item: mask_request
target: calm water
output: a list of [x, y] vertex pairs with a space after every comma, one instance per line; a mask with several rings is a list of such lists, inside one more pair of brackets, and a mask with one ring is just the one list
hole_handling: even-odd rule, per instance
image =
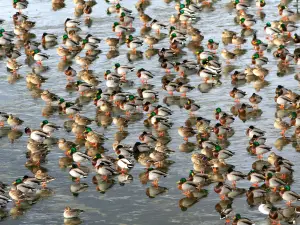
[[[171, 118], [175, 121], [173, 128], [169, 133], [172, 140], [167, 146], [176, 152], [171, 154], [169, 159], [176, 162], [169, 169], [167, 178], [161, 178], [160, 186], [168, 188], [168, 192], [151, 199], [146, 194], [146, 190], [151, 184], [142, 185], [138, 175], [144, 171], [144, 167], [137, 163], [130, 173], [134, 179], [132, 183], [121, 186], [117, 183], [104, 194], [97, 192], [91, 180], [95, 172], [90, 173], [87, 179], [81, 180], [89, 185], [88, 190], [75, 197], [70, 192], [71, 181], [67, 170], [60, 169], [58, 165], [59, 158], [65, 154], [54, 145], [47, 157], [47, 162], [41, 166], [48, 168], [48, 173], [57, 179], [48, 185], [54, 192], [53, 196], [42, 199], [25, 210], [20, 208], [17, 214], [13, 205], [7, 207], [13, 215], [5, 220], [1, 224], [63, 224], [63, 210], [66, 205], [86, 210], [81, 217], [84, 224], [215, 224], [223, 224], [214, 208], [219, 201], [219, 197], [213, 191], [214, 184], [207, 187], [209, 195], [184, 212], [179, 208], [178, 203], [183, 196], [176, 186], [176, 182], [182, 177], [186, 177], [192, 166], [190, 158], [191, 154], [180, 151], [179, 146], [184, 142], [177, 132], [177, 128], [182, 125], [188, 116], [188, 112], [176, 106], [169, 106], [174, 112]], [[237, 170], [247, 173], [256, 158], [249, 156], [246, 150], [248, 139], [245, 134], [246, 127], [253, 124], [267, 131], [267, 144], [273, 146], [273, 150], [295, 163], [299, 156], [291, 143], [278, 150], [274, 144], [282, 136], [273, 127], [276, 110], [276, 105], [273, 99], [275, 87], [280, 83], [294, 91], [299, 91], [299, 87], [293, 78], [296, 68], [291, 65], [283, 77], [277, 77], [278, 68], [271, 53], [265, 53], [270, 62], [266, 67], [270, 72], [266, 79], [269, 84], [256, 92], [264, 98], [261, 107], [263, 113], [261, 117], [244, 122], [237, 118], [233, 126], [236, 135], [229, 139], [230, 143], [228, 149], [237, 153], [227, 162], [236, 166]], [[8, 112], [18, 116], [25, 121], [24, 126], [38, 128], [39, 124], [43, 119], [42, 110], [46, 105], [40, 98], [33, 98], [26, 86], [25, 76], [31, 69], [26, 65], [18, 72], [25, 78], [11, 84], [7, 81], [9, 75], [6, 71], [5, 61], [0, 61], [0, 99], [1, 111]], [[66, 7], [54, 12], [49, 0], [32, 0], [25, 12], [31, 20], [37, 22], [36, 26], [31, 30], [39, 41], [43, 32], [58, 34], [60, 38], [64, 33], [64, 22], [67, 17], [74, 18], [74, 3], [70, 0], [66, 0]], [[27, 136], [24, 135], [12, 144], [6, 136], [0, 138], [0, 180], [7, 184], [26, 174], [33, 175], [24, 165], [26, 161], [25, 157]], [[215, 11], [200, 13], [201, 20], [193, 26], [200, 29], [205, 36], [204, 43], [210, 38], [221, 42], [221, 34], [224, 28], [240, 32], [241, 28], [234, 21], [234, 12], [224, 7], [228, 1], [217, 1], [214, 5]], [[201, 108], [196, 114], [212, 120], [214, 109], [218, 106], [227, 112], [234, 104], [228, 93], [232, 88], [230, 75], [224, 73], [221, 79], [223, 84], [207, 93], [203, 94], [197, 88], [187, 95], [200, 104]], [[78, 96], [77, 92], [69, 93], [64, 89], [67, 83], [65, 76], [60, 68], [59, 59], [55, 48], [44, 51], [52, 57], [44, 63], [52, 69], [43, 75], [49, 78], [41, 89], [47, 89], [68, 100], [75, 100]], [[108, 5], [104, 1], [98, 0], [98, 4], [94, 6], [92, 15], [93, 25], [89, 28], [82, 24], [82, 36], [88, 32], [99, 38], [114, 37], [111, 27], [116, 15], [107, 16], [105, 11]], [[120, 48], [120, 56], [108, 61], [105, 54], [110, 50], [103, 40], [100, 46], [102, 53], [91, 67], [103, 82], [103, 74], [106, 69], [111, 69], [114, 63], [128, 64], [128, 59], [126, 55], [128, 50], [124, 44]], [[161, 89], [161, 78], [166, 74], [159, 66], [157, 55], [148, 60], [145, 56], [143, 60], [131, 62], [137, 68], [146, 68], [157, 76], [149, 82], [155, 85], [154, 90], [160, 91], [160, 104], [167, 93]], [[146, 9], [146, 13], [160, 21], [168, 23], [170, 15], [175, 14], [174, 1], [168, 4], [161, 0], [153, 0], [151, 6]], [[258, 37], [264, 41], [263, 25], [278, 18], [277, 5], [280, 1], [268, 1], [263, 11], [267, 14], [263, 22], [257, 14], [254, 1], [249, 13], [255, 14], [258, 21], [254, 28], [258, 30]], [[258, 213], [257, 207], [249, 207], [244, 196], [234, 200], [233, 209], [238, 212], [256, 221], [264, 221], [264, 216]], [[15, 11], [12, 7], [11, 2], [2, 0], [0, 4], [1, 12], [0, 17], [6, 20], [2, 28], [12, 30], [12, 16]], [[250, 41], [253, 36], [249, 36], [247, 44], [242, 47], [248, 52], [232, 63], [237, 70], [243, 70], [245, 66], [250, 64], [250, 57], [253, 53]], [[110, 139], [104, 143], [104, 148], [108, 150], [107, 154], [113, 154], [112, 145], [117, 128], [113, 125], [105, 129], [94, 124], [92, 128], [105, 134]], [[122, 143], [133, 144], [138, 140], [138, 135], [144, 130], [143, 119], [129, 125], [130, 134]], [[83, 114], [91, 118], [95, 118], [95, 107], [91, 103], [84, 107]], [[53, 135], [57, 137], [64, 137], [68, 140], [75, 140], [74, 136], [63, 129]], [[299, 173], [295, 172], [292, 188], [295, 192], [300, 192]], [[247, 83], [239, 87], [250, 95], [256, 91], [252, 83]], [[66, 118], [55, 113], [48, 119], [62, 125]], [[134, 15], [138, 15], [134, 5], [136, 1], [128, 0], [121, 4], [134, 11]], [[199, 86], [200, 78], [196, 75], [188, 76], [192, 85]], [[159, 43], [156, 48], [169, 47], [167, 38]], [[134, 73], [128, 75], [128, 79], [136, 81], [135, 88], [140, 85]], [[247, 181], [238, 182], [238, 186], [248, 188], [251, 184]], [[137, 18], [133, 25], [138, 28], [134, 35], [139, 35], [140, 22]], [[186, 48], [187, 55], [183, 58], [195, 59], [191, 52]], [[296, 6], [291, 3], [289, 7], [296, 11]], [[23, 55], [18, 61], [24, 63], [25, 59]], [[300, 165], [296, 163], [295, 170], [300, 170]], [[142, 46], [141, 51], [146, 51], [146, 46]], [[78, 66], [74, 64], [74, 69], [81, 70]], [[219, 51], [225, 47], [220, 43]], [[234, 46], [229, 45], [228, 49], [233, 50]], [[98, 86], [105, 88], [105, 82]], [[293, 51], [294, 46], [287, 47]], [[290, 130], [286, 136], [292, 135]], [[191, 138], [191, 142], [195, 142], [195, 138]]]

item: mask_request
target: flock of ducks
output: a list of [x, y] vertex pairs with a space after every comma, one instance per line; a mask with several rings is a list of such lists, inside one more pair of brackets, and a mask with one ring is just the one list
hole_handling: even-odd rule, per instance
[[[112, 29], [116, 37], [106, 37], [105, 43], [111, 48], [106, 58], [111, 59], [119, 55], [119, 47], [124, 44], [129, 49], [128, 58], [130, 62], [139, 59], [143, 53], [137, 49], [144, 45], [150, 46], [145, 54], [148, 59], [157, 55], [158, 63], [145, 68], [139, 68], [119, 62], [113, 62], [114, 69], [105, 71], [102, 78], [98, 77], [88, 67], [97, 63], [98, 55], [102, 53], [99, 47], [103, 40], [89, 33], [85, 35], [81, 29], [81, 22], [76, 19], [66, 18], [64, 25], [64, 34], [61, 41], [56, 34], [44, 33], [39, 42], [33, 40], [30, 31], [36, 24], [22, 12], [30, 4], [25, 0], [13, 0], [13, 6], [17, 11], [13, 16], [14, 27], [12, 31], [0, 29], [0, 54], [13, 78], [20, 79], [18, 71], [23, 65], [17, 59], [24, 53], [27, 57], [27, 63], [33, 71], [26, 75], [27, 88], [43, 100], [47, 106], [43, 111], [44, 120], [39, 124], [39, 129], [25, 127], [25, 132], [28, 136], [26, 167], [30, 168], [34, 175], [22, 175], [9, 186], [1, 182], [0, 191], [0, 205], [3, 209], [12, 200], [16, 205], [37, 203], [41, 197], [50, 195], [52, 191], [47, 187], [47, 183], [54, 181], [54, 177], [47, 174], [41, 165], [45, 163], [50, 146], [56, 146], [67, 155], [59, 159], [59, 165], [64, 168], [69, 168], [69, 174], [74, 182], [71, 186], [71, 191], [75, 197], [89, 187], [81, 181], [93, 174], [92, 180], [99, 192], [104, 193], [117, 181], [122, 185], [132, 182], [133, 178], [128, 172], [138, 163], [145, 167], [139, 178], [142, 184], [153, 182], [145, 193], [151, 198], [166, 192], [167, 188], [159, 186], [159, 181], [168, 175], [168, 168], [174, 163], [167, 158], [175, 151], [166, 146], [171, 140], [168, 133], [173, 127], [172, 115], [173, 111], [170, 106], [177, 105], [186, 110], [190, 115], [178, 130], [178, 135], [186, 141], [181, 148], [188, 149], [195, 146], [199, 149], [191, 154], [192, 166], [185, 165], [190, 168], [190, 174], [177, 180], [178, 189], [187, 197], [180, 200], [179, 205], [182, 210], [186, 210], [201, 199], [208, 196], [209, 192], [204, 187], [214, 183], [214, 191], [219, 194], [221, 200], [216, 206], [216, 210], [227, 224], [242, 225], [254, 224], [254, 222], [239, 214], [239, 210], [231, 208], [234, 198], [245, 194], [250, 205], [257, 205], [260, 212], [266, 215], [273, 225], [282, 222], [297, 223], [300, 208], [292, 203], [300, 199], [300, 195], [292, 190], [293, 170], [294, 163], [275, 153], [267, 143], [264, 129], [258, 125], [250, 125], [245, 133], [249, 140], [248, 153], [257, 157], [248, 174], [236, 170], [234, 165], [228, 164], [227, 160], [236, 154], [233, 150], [228, 150], [229, 144], [228, 140], [235, 134], [231, 125], [239, 118], [244, 121], [258, 117], [263, 113], [258, 104], [263, 104], [264, 100], [258, 93], [249, 94], [239, 88], [246, 82], [254, 82], [260, 89], [265, 85], [269, 70], [263, 67], [270, 61], [263, 53], [271, 51], [280, 68], [284, 70], [291, 64], [300, 64], [300, 53], [296, 46], [300, 41], [295, 23], [297, 16], [283, 1], [278, 6], [278, 20], [265, 23], [264, 31], [266, 43], [257, 37], [257, 31], [251, 28], [256, 24], [256, 16], [248, 13], [248, 8], [257, 7], [259, 15], [263, 15], [264, 0], [256, 0], [255, 5], [251, 2], [236, 0], [227, 4], [236, 12], [235, 22], [242, 28], [241, 35], [228, 29], [222, 32], [223, 46], [232, 45], [236, 47], [233, 51], [219, 49], [220, 45], [211, 38], [207, 40], [194, 23], [200, 20], [200, 15], [214, 9], [214, 2], [193, 0], [176, 1], [174, 14], [166, 25], [146, 13], [151, 0], [140, 0], [134, 5], [140, 16], [135, 17], [132, 10], [123, 7], [121, 2], [112, 0], [108, 2], [107, 14], [115, 18]], [[229, 113], [216, 106], [214, 116], [215, 122], [194, 114], [201, 108], [196, 99], [187, 98], [188, 94], [196, 88], [189, 83], [188, 77], [197, 74], [203, 82], [198, 86], [203, 93], [222, 84], [221, 80], [224, 67], [221, 62], [230, 64], [239, 61], [239, 57], [244, 54], [241, 47], [249, 42], [253, 47], [253, 55], [244, 71], [231, 71], [233, 89], [227, 94], [236, 102]], [[283, 140], [295, 143], [299, 149], [300, 131], [300, 94], [279, 84], [274, 93], [274, 104], [279, 107], [274, 123], [274, 128], [280, 130]], [[41, 75], [50, 69], [45, 64], [50, 57], [46, 51], [51, 48], [55, 48], [64, 65], [64, 73], [68, 82], [66, 89], [71, 92], [76, 92], [85, 102], [69, 101], [46, 89], [41, 88], [48, 78]], [[10, 138], [12, 142], [22, 136], [20, 128], [25, 122], [16, 115], [0, 112], [1, 127], [7, 124], [12, 128]], [[94, 26], [90, 15], [97, 2], [93, 0], [74, 0], [76, 17], [83, 15], [85, 24], [89, 27]], [[112, 147], [114, 154], [104, 153], [103, 145], [107, 140], [106, 135], [90, 127], [93, 123], [106, 128], [114, 124], [118, 129], [115, 135], [115, 141]], [[128, 136], [127, 127], [144, 118], [145, 131], [137, 135], [136, 143], [129, 145], [121, 142]], [[162, 78], [162, 93], [168, 96], [163, 103], [159, 103], [160, 92], [154, 90], [151, 81], [157, 79], [157, 75], [150, 71], [153, 66], [159, 67], [167, 73]], [[80, 223], [79, 214], [84, 211], [66, 206], [64, 213], [65, 223]], [[54, 138], [53, 134], [60, 129], [64, 129], [76, 136], [76, 141]], [[65, 124], [55, 124], [51, 116], [56, 113], [66, 116]], [[247, 178], [252, 185], [248, 190], [237, 187], [237, 182]], [[96, 119], [91, 119], [83, 115], [82, 109], [96, 110]], [[137, 36], [133, 25], [138, 18], [142, 22], [141, 36]], [[54, 11], [64, 7], [64, 0], [52, 0]], [[196, 59], [185, 59], [183, 50], [186, 47], [194, 53]], [[126, 79], [136, 75], [142, 84], [135, 90], [133, 80]], [[274, 204], [281, 201], [287, 202], [287, 208], [281, 208]], [[169, 37], [169, 46], [161, 46], [160, 41]], [[292, 130], [292, 137], [285, 137], [286, 130]], [[81, 71], [73, 69], [72, 62], [81, 67]], [[295, 48], [294, 55], [287, 49], [287, 45]], [[300, 82], [300, 76], [296, 73], [294, 82]], [[99, 87], [100, 82], [105, 82], [105, 89]], [[196, 144], [188, 141], [193, 137], [197, 140]], [[153, 48], [160, 45], [160, 49]]]

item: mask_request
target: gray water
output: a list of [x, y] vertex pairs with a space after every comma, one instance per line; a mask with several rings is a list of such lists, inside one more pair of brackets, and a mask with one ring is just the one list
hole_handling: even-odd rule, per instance
[[[58, 163], [59, 158], [64, 157], [64, 153], [55, 146], [52, 147], [46, 162], [42, 166], [47, 168], [49, 175], [56, 177], [55, 181], [50, 183], [48, 187], [54, 191], [54, 195], [42, 199], [25, 210], [12, 205], [8, 207], [10, 216], [0, 223], [5, 224], [63, 224], [63, 211], [66, 205], [86, 210], [80, 217], [84, 224], [219, 224], [223, 224], [214, 208], [219, 201], [219, 196], [213, 192], [214, 183], [206, 188], [210, 191], [208, 197], [202, 199], [194, 205], [183, 212], [177, 204], [184, 197], [177, 188], [176, 182], [182, 177], [186, 177], [192, 168], [190, 157], [192, 153], [186, 153], [179, 150], [179, 146], [184, 142], [177, 132], [177, 128], [183, 125], [188, 116], [188, 112], [174, 105], [169, 107], [175, 112], [171, 117], [174, 123], [173, 129], [169, 133], [172, 140], [167, 146], [176, 152], [169, 155], [169, 160], [176, 162], [169, 167], [168, 178], [161, 178], [160, 186], [168, 188], [167, 192], [154, 198], [149, 198], [146, 194], [146, 189], [152, 184], [142, 185], [139, 179], [139, 174], [144, 172], [144, 167], [137, 163], [130, 173], [134, 179], [132, 183], [121, 186], [117, 183], [104, 194], [97, 192], [91, 180], [96, 172], [91, 172], [88, 178], [81, 180], [89, 185], [88, 190], [75, 197], [70, 193], [70, 186], [73, 182], [69, 179], [68, 169], [60, 169]], [[252, 82], [244, 84], [239, 88], [247, 92], [249, 97], [254, 91], [263, 97], [263, 101], [260, 107], [263, 112], [261, 116], [244, 122], [237, 118], [233, 126], [236, 135], [229, 139], [230, 143], [228, 149], [237, 153], [227, 162], [236, 166], [237, 170], [247, 173], [256, 158], [247, 154], [246, 148], [248, 140], [245, 134], [246, 128], [250, 125], [254, 125], [266, 131], [267, 144], [273, 147], [273, 150], [296, 164], [295, 171], [299, 170], [298, 154], [291, 143], [284, 146], [274, 145], [282, 139], [278, 131], [273, 126], [276, 110], [276, 105], [274, 101], [274, 90], [280, 83], [294, 91], [299, 91], [298, 83], [293, 79], [297, 67], [290, 65], [283, 77], [277, 76], [278, 69], [277, 64], [271, 53], [265, 53], [270, 62], [266, 67], [270, 72], [266, 79], [269, 84], [260, 89], [255, 89]], [[0, 62], [0, 99], [1, 111], [8, 112], [18, 116], [25, 121], [21, 129], [25, 127], [38, 128], [40, 122], [45, 119], [42, 115], [42, 109], [47, 105], [39, 98], [34, 98], [26, 86], [25, 76], [31, 69], [26, 65], [17, 72], [25, 78], [9, 83], [9, 75], [6, 71], [5, 60]], [[64, 33], [64, 22], [67, 17], [73, 18], [74, 6], [72, 0], [66, 0], [66, 7], [57, 11], [52, 10], [51, 1], [45, 0], [32, 0], [24, 13], [29, 16], [30, 20], [37, 22], [35, 27], [31, 30], [39, 40], [43, 32], [54, 33], [61, 37]], [[26, 161], [26, 145], [28, 137], [24, 135], [12, 143], [5, 135], [0, 140], [0, 180], [9, 184], [19, 177], [32, 174], [24, 165]], [[193, 25], [200, 29], [205, 36], [203, 46], [210, 37], [220, 43], [219, 52], [225, 47], [221, 42], [221, 34], [224, 29], [240, 32], [241, 28], [234, 21], [234, 11], [225, 7], [228, 1], [217, 1], [214, 5], [214, 11], [200, 13], [201, 20]], [[213, 111], [217, 106], [228, 112], [234, 103], [228, 94], [232, 87], [230, 75], [224, 73], [221, 79], [222, 85], [213, 89], [208, 93], [201, 93], [197, 88], [187, 95], [202, 106], [196, 114], [214, 121]], [[42, 85], [42, 89], [47, 89], [68, 100], [75, 100], [80, 95], [76, 92], [70, 93], [64, 89], [67, 83], [55, 48], [44, 51], [51, 57], [44, 63], [51, 69], [43, 75], [50, 78]], [[88, 32], [103, 39], [116, 36], [111, 29], [113, 22], [117, 20], [115, 15], [107, 16], [105, 11], [108, 6], [104, 1], [98, 0], [98, 4], [94, 6], [91, 16], [93, 23], [90, 28], [82, 24], [82, 36]], [[120, 56], [110, 60], [106, 59], [106, 53], [110, 50], [103, 40], [99, 47], [103, 51], [91, 67], [103, 82], [103, 74], [106, 69], [111, 69], [115, 63], [127, 64], [128, 60], [126, 56], [128, 49], [124, 44], [119, 48]], [[159, 66], [157, 55], [149, 59], [144, 56], [143, 60], [129, 62], [137, 68], [144, 68], [149, 70], [157, 76], [151, 82], [160, 93], [160, 104], [167, 94], [161, 87], [161, 78], [166, 74]], [[254, 1], [249, 12], [256, 15], [258, 22], [253, 28], [258, 30], [258, 37], [263, 40], [265, 36], [263, 27], [266, 22], [278, 19], [277, 5], [278, 1], [268, 1], [262, 12], [267, 14], [263, 22], [257, 14]], [[170, 15], [175, 14], [174, 1], [168, 4], [160, 0], [153, 0], [151, 6], [146, 9], [146, 13], [162, 22], [168, 23]], [[249, 207], [244, 196], [234, 200], [233, 207], [234, 211], [257, 221], [262, 221], [265, 217], [258, 212], [257, 207]], [[10, 1], [1, 0], [0, 5], [0, 18], [5, 19], [3, 29], [12, 30], [12, 16], [15, 12]], [[254, 52], [251, 45], [252, 35], [243, 47], [248, 52], [231, 63], [236, 69], [241, 70], [251, 63], [250, 58]], [[134, 144], [138, 139], [138, 135], [146, 129], [143, 125], [143, 119], [128, 125], [129, 136], [121, 143]], [[112, 145], [116, 128], [113, 124], [107, 128], [97, 127], [93, 124], [92, 128], [103, 133], [110, 139], [104, 143], [104, 148], [108, 150], [107, 154], [113, 154]], [[96, 110], [91, 102], [83, 108], [83, 115], [95, 118]], [[63, 129], [54, 133], [54, 137], [64, 137], [68, 140], [74, 140], [75, 136]], [[61, 125], [68, 118], [55, 113], [47, 119]], [[300, 192], [299, 173], [295, 172], [292, 187], [295, 192]], [[121, 4], [134, 11], [134, 15], [138, 15], [134, 5], [136, 1], [128, 0]], [[197, 75], [188, 76], [191, 85], [198, 86], [201, 81]], [[129, 80], [135, 81], [135, 87], [141, 85], [134, 73], [127, 75]], [[133, 36], [139, 36], [139, 28], [141, 24], [137, 17], [133, 25], [138, 29]], [[168, 38], [159, 43], [155, 48], [168, 47]], [[248, 188], [251, 184], [247, 181], [241, 181], [237, 186]], [[193, 55], [188, 49], [184, 48], [188, 55], [183, 58], [194, 59]], [[148, 47], [144, 45], [139, 51], [145, 52]], [[72, 64], [76, 70], [81, 71], [77, 64]], [[296, 11], [296, 6], [291, 3], [290, 8]], [[105, 81], [98, 86], [105, 89]], [[25, 56], [17, 60], [24, 63]], [[223, 61], [224, 70], [229, 68]], [[286, 136], [293, 135], [291, 129]], [[229, 45], [228, 49], [233, 50], [234, 46]], [[190, 142], [195, 142], [195, 138], [191, 138]], [[291, 51], [295, 48], [288, 46]]]

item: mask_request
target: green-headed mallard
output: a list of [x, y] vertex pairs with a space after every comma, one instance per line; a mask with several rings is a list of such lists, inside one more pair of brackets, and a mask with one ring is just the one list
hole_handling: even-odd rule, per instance
[[236, 214], [232, 223], [232, 225], [255, 225], [255, 223], [249, 219], [247, 218], [242, 218], [240, 214]]
[[288, 185], [285, 186], [280, 189], [280, 194], [283, 200], [285, 200], [287, 203], [287, 205], [291, 206], [291, 203], [294, 201], [299, 201], [300, 199], [300, 195], [295, 192], [290, 190], [290, 186]]
[[43, 131], [44, 132], [50, 134], [56, 130], [57, 130], [62, 127], [55, 125], [57, 124], [52, 123], [47, 120], [43, 120], [41, 124], [40, 125]]
[[85, 131], [82, 133], [86, 134], [86, 140], [94, 144], [103, 143], [103, 142], [105, 138], [103, 134], [99, 133], [96, 132], [91, 129], [92, 128], [86, 127]]
[[192, 182], [193, 181], [188, 181], [184, 178], [182, 178], [177, 182], [178, 186], [178, 189], [183, 191], [184, 194], [188, 197], [192, 197], [192, 192], [196, 191], [198, 189], [198, 185]]
[[86, 161], [90, 161], [92, 158], [89, 156], [83, 153], [76, 151], [78, 150], [74, 147], [72, 147], [67, 153], [72, 156], [74, 163], [75, 161], [78, 165], [79, 167], [80, 165], [80, 163]]

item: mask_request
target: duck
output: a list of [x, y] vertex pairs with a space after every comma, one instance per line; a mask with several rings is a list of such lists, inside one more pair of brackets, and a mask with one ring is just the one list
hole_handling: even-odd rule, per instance
[[[97, 173], [102, 176], [102, 177], [104, 180], [108, 180], [109, 177], [113, 176], [118, 174], [118, 172], [113, 168], [111, 164], [109, 164], [105, 161], [101, 160], [102, 161], [97, 161], [97, 164], [95, 166], [97, 170]], [[111, 163], [110, 161], [107, 162]]]
[[28, 127], [25, 128], [25, 133], [31, 136], [30, 137], [30, 138], [37, 142], [41, 143], [45, 140], [50, 137], [48, 133], [46, 133], [41, 130], [32, 130]]
[[179, 83], [177, 89], [178, 92], [182, 93], [182, 96], [186, 96], [186, 93], [192, 91], [195, 87], [192, 86], [188, 84]]
[[9, 125], [15, 129], [19, 126], [23, 124], [24, 122], [24, 121], [17, 117], [12, 115], [13, 114], [9, 114], [7, 120], [8, 125]]
[[229, 60], [234, 59], [236, 56], [237, 55], [231, 52], [226, 49], [223, 49], [221, 53], [221, 56], [225, 59], [228, 64], [229, 62]]
[[282, 198], [282, 199], [286, 201], [288, 206], [291, 206], [291, 203], [294, 201], [299, 201], [300, 199], [300, 195], [295, 192], [290, 190], [290, 186], [288, 185], [285, 186], [280, 189], [280, 195]]
[[151, 28], [154, 30], [158, 33], [160, 33], [161, 28], [162, 29], [166, 29], [167, 27], [167, 25], [166, 25], [162, 23], [161, 23], [155, 19], [154, 18], [150, 24]]
[[251, 138], [255, 137], [253, 136], [255, 135], [257, 137], [261, 137], [265, 135], [265, 131], [262, 130], [253, 126], [252, 124], [251, 127], [250, 125], [246, 131], [247, 136]]
[[91, 129], [92, 128], [87, 127], [84, 132], [85, 135], [86, 133], [86, 138], [85, 136], [86, 141], [90, 142], [92, 145], [97, 146], [102, 143], [103, 143], [103, 142], [105, 138], [103, 134], [99, 133], [97, 133]]
[[55, 105], [56, 103], [57, 105], [60, 99], [57, 95], [53, 93], [48, 90], [44, 90], [41, 94], [41, 99], [46, 102], [46, 103], [51, 105], [53, 104]]
[[117, 34], [117, 36], [121, 37], [123, 34], [129, 31], [129, 28], [125, 26], [120, 25], [118, 22], [114, 22], [113, 27], [112, 27], [114, 32], [118, 33]]
[[143, 143], [147, 143], [146, 144], [155, 142], [157, 141], [156, 136], [155, 138], [152, 134], [145, 131], [143, 131], [143, 133], [139, 136], [139, 140]]
[[265, 180], [265, 176], [263, 174], [259, 173], [254, 170], [252, 170], [248, 173], [248, 177], [247, 177], [250, 182], [251, 182], [254, 187], [258, 187], [259, 185], [258, 183], [264, 182]]
[[284, 121], [280, 118], [276, 118], [274, 123], [274, 127], [277, 129], [280, 129], [281, 131], [281, 135], [284, 136], [285, 136], [285, 132], [290, 128], [290, 124]]
[[72, 156], [73, 161], [79, 166], [80, 166], [80, 163], [83, 162], [87, 161], [91, 161], [92, 157], [89, 156], [83, 153], [77, 151], [76, 147], [72, 147], [67, 153], [68, 155]]
[[259, 95], [255, 93], [253, 93], [249, 98], [249, 102], [253, 104], [257, 107], [258, 104], [261, 103], [261, 102], [263, 98]]
[[81, 213], [85, 211], [84, 210], [78, 209], [73, 208], [72, 210], [68, 205], [67, 207], [65, 207], [63, 215], [65, 219], [71, 219], [78, 218]]
[[44, 32], [42, 35], [42, 43], [56, 42], [57, 40], [57, 35]]
[[41, 124], [40, 123], [43, 132], [50, 134], [56, 130], [57, 130], [62, 127], [55, 125], [57, 124], [52, 123], [47, 120], [43, 120]]
[[191, 181], [187, 181], [186, 178], [182, 178], [177, 182], [178, 186], [178, 189], [183, 191], [183, 193], [189, 197], [192, 197], [192, 192], [196, 191], [198, 189], [198, 185], [197, 185]]
[[232, 190], [232, 188], [228, 185], [222, 182], [218, 182], [218, 184], [214, 186], [214, 191], [218, 194], [219, 194], [221, 201], [222, 199], [224, 200], [228, 193], [230, 193]]
[[236, 102], [240, 102], [240, 99], [245, 97], [246, 96], [246, 92], [243, 91], [234, 87], [230, 92], [230, 96], [235, 99]]
[[233, 220], [232, 224], [235, 225], [255, 225], [255, 223], [249, 219], [247, 218], [242, 218], [240, 214], [236, 214]]
[[134, 167], [134, 166], [133, 162], [126, 158], [122, 155], [119, 155], [118, 157], [117, 166], [121, 169], [121, 173], [125, 173], [126, 171], [127, 170], [128, 170]]
[[255, 19], [245, 18], [240, 18], [240, 24], [247, 29], [249, 29], [254, 25], [256, 24], [256, 20]]
[[191, 111], [189, 112], [194, 112], [200, 109], [200, 105], [196, 104], [197, 103], [191, 102], [189, 99], [186, 104], [184, 106], [185, 109]]
[[137, 74], [137, 78], [138, 77], [141, 79], [142, 83], [147, 83], [149, 79], [153, 79], [154, 78], [154, 74], [149, 71], [144, 69], [145, 68], [142, 68], [138, 70], [136, 74]]
[[158, 183], [160, 178], [163, 177], [167, 177], [168, 174], [160, 170], [156, 169], [150, 167], [150, 168], [147, 169], [146, 175], [151, 182], [152, 180], [152, 183], [154, 187], [158, 187]]
[[183, 137], [186, 142], [188, 142], [188, 138], [193, 137], [196, 133], [193, 128], [189, 127], [186, 127], [182, 126], [178, 128], [178, 134], [182, 137]]
[[46, 53], [41, 53], [39, 49], [36, 49], [31, 52], [31, 53], [35, 61], [37, 61], [38, 64], [42, 65], [42, 62], [45, 60], [49, 59], [49, 55], [45, 54]]
[[207, 48], [211, 50], [215, 50], [214, 51], [218, 49], [219, 45], [220, 44], [216, 42], [212, 39], [209, 39], [207, 44]]
[[231, 181], [233, 186], [235, 187], [236, 185], [236, 181], [238, 181], [247, 177], [248, 176], [242, 173], [243, 172], [232, 170], [234, 169], [229, 169], [227, 174], [226, 176], [229, 182], [230, 181]]
[[135, 67], [125, 65], [121, 65], [118, 63], [116, 63], [114, 67], [116, 71], [119, 75], [123, 75], [124, 76], [129, 72], [134, 71]]
[[69, 173], [73, 179], [74, 177], [78, 183], [79, 182], [81, 178], [87, 178], [88, 174], [78, 167], [78, 165], [73, 163], [72, 166], [72, 167], [69, 171]]

